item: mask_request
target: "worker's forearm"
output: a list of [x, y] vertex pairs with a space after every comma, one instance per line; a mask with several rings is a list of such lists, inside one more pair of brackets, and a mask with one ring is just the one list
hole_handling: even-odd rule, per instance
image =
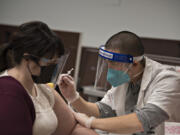
[[109, 118], [101, 119], [94, 119], [92, 122], [91, 127], [93, 128], [102, 130], [110, 132], [115, 133], [129, 134], [143, 131], [143, 129], [142, 125], [138, 119], [135, 113], [131, 114], [122, 116]]
[[84, 100], [84, 99], [80, 97], [80, 98], [75, 101], [76, 102], [71, 103], [71, 104], [73, 107], [74, 108], [79, 112], [84, 113], [90, 116], [100, 117], [99, 116], [99, 110], [96, 104], [94, 103], [88, 102]]

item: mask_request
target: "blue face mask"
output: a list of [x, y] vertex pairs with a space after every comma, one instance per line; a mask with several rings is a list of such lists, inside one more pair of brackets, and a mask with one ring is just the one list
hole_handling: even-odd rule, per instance
[[130, 78], [128, 74], [122, 71], [116, 70], [109, 68], [108, 70], [107, 77], [107, 81], [114, 87], [116, 87], [124, 83], [126, 83], [130, 81]]

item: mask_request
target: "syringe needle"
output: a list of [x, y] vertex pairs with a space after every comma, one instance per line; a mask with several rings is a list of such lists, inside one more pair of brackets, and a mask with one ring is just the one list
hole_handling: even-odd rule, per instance
[[74, 69], [75, 68], [71, 68], [68, 72], [67, 70], [67, 74], [70, 75], [71, 73]]

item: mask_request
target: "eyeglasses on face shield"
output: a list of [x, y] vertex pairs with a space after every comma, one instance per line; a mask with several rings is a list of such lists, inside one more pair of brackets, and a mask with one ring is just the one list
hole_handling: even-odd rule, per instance
[[40, 61], [42, 64], [43, 65], [47, 65], [58, 64], [60, 62], [60, 58], [55, 58], [51, 59], [45, 58], [41, 58]]
[[37, 56], [31, 54], [25, 55], [24, 54], [24, 58], [28, 59], [26, 58], [34, 60], [38, 65], [45, 66], [56, 64], [58, 64], [59, 63], [61, 58], [54, 58], [50, 59], [43, 57], [41, 58]]

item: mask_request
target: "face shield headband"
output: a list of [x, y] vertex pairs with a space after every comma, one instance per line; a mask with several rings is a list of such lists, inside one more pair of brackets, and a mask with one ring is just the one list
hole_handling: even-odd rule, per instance
[[128, 63], [133, 63], [134, 61], [138, 62], [136, 61], [140, 61], [142, 60], [144, 56], [133, 57], [132, 55], [121, 54], [119, 53], [110, 52], [104, 49], [106, 48], [103, 46], [101, 48], [100, 46], [99, 52], [99, 56], [105, 59], [117, 62]]
[[[99, 56], [98, 60], [96, 76], [95, 81], [95, 89], [101, 89], [106, 90], [110, 88], [111, 86], [115, 86], [115, 87], [121, 84], [130, 80], [130, 79], [127, 73], [128, 71], [131, 67], [133, 62], [137, 62], [142, 60], [143, 58], [143, 56], [133, 57], [132, 55], [128, 55], [124, 54], [116, 53], [105, 50], [105, 47], [103, 46], [101, 46], [99, 50]], [[114, 65], [117, 67], [121, 67], [121, 70], [116, 70], [112, 68], [109, 68], [107, 63], [111, 63], [109, 64]], [[108, 79], [108, 83], [107, 81]], [[117, 64], [114, 64], [115, 63]]]
[[63, 70], [67, 60], [70, 54], [71, 53], [67, 53], [62, 56], [61, 57], [58, 62], [55, 69], [54, 70], [53, 75], [52, 73], [51, 81], [54, 85], [55, 86], [56, 86], [58, 79]]

